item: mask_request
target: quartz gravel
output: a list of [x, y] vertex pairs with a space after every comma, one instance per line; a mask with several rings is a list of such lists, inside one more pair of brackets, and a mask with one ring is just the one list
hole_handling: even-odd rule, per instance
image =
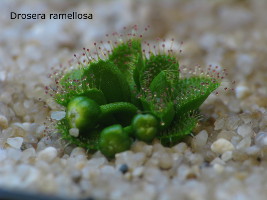
[[[248, 1], [229, 0], [221, 1], [198, 0], [186, 1], [127, 1], [119, 0], [98, 2], [94, 1], [59, 1], [1, 0], [0, 5], [0, 135], [0, 187], [15, 190], [19, 190], [62, 197], [108, 199], [147, 200], [214, 200], [237, 199], [241, 200], [266, 199], [267, 169], [267, 59], [266, 14], [267, 4], [266, 0]], [[113, 160], [108, 160], [99, 152], [89, 153], [82, 148], [71, 145], [63, 141], [48, 119], [59, 120], [65, 116], [65, 111], [51, 100], [45, 93], [44, 86], [50, 84], [48, 73], [52, 72], [51, 67], [58, 66], [62, 63], [66, 65], [74, 53], [78, 53], [84, 46], [89, 48], [93, 47], [93, 43], [103, 39], [104, 35], [136, 23], [143, 25], [151, 24], [152, 29], [143, 35], [149, 40], [158, 37], [174, 38], [179, 41], [176, 45], [184, 51], [178, 55], [181, 65], [190, 66], [200, 65], [204, 67], [210, 65], [219, 66], [228, 70], [228, 76], [224, 79], [218, 95], [212, 94], [201, 107], [202, 118], [191, 136], [172, 147], [164, 147], [155, 139], [150, 145], [139, 141], [134, 143], [129, 151], [117, 154]], [[94, 20], [9, 20], [10, 11], [47, 13], [54, 12], [94, 12]], [[69, 133], [77, 137], [79, 133], [74, 129]], [[184, 42], [181, 48], [178, 44], [180, 41]], [[231, 88], [225, 92], [224, 87]], [[236, 85], [232, 85], [232, 81], [236, 81]]]

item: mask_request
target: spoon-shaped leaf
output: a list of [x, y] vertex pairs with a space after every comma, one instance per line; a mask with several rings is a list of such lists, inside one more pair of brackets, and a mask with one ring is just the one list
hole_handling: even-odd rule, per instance
[[220, 84], [221, 83], [213, 78], [207, 77], [192, 77], [188, 78], [179, 80], [176, 87], [175, 92], [176, 100], [175, 98], [176, 103], [175, 105], [176, 115], [180, 115], [189, 111], [195, 110], [199, 108], [200, 106], [213, 91], [219, 87]]
[[114, 48], [112, 52], [109, 56], [109, 58], [118, 68], [124, 76], [126, 79], [129, 85], [131, 92], [131, 100], [135, 105], [139, 106], [140, 102], [139, 103], [136, 97], [135, 87], [136, 88], [140, 88], [140, 84], [138, 79], [139, 77], [139, 71], [144, 68], [143, 67], [144, 63], [143, 58], [141, 46], [141, 41], [142, 40], [134, 38], [120, 44], [116, 47]]
[[143, 87], [148, 88], [151, 83], [153, 80], [161, 71], [166, 70], [171, 70], [175, 73], [172, 74], [175, 75], [174, 79], [178, 79], [179, 77], [179, 65], [175, 57], [174, 57], [170, 55], [154, 55], [152, 54], [149, 58], [145, 60], [145, 65], [141, 73], [140, 74], [140, 83], [141, 87]]
[[158, 137], [163, 145], [167, 146], [171, 146], [175, 144], [180, 140], [182, 139], [187, 135], [189, 135], [196, 126], [198, 121], [199, 120], [197, 115], [193, 114], [186, 113], [186, 114], [179, 116], [175, 118], [175, 121], [170, 128], [165, 131], [160, 132]]
[[[171, 90], [171, 84], [167, 76], [167, 71], [161, 71], [153, 80], [150, 85], [150, 89], [154, 98], [152, 99], [155, 101], [147, 101], [150, 105], [150, 111], [155, 115], [161, 120], [160, 127], [161, 129], [164, 128], [168, 127], [171, 123], [173, 119], [175, 114], [174, 105], [172, 101], [171, 97], [169, 93]], [[159, 100], [159, 102], [156, 101]]]
[[113, 62], [100, 60], [99, 62], [95, 63], [91, 63], [89, 67], [84, 70], [84, 75], [89, 83], [91, 85], [92, 85], [102, 91], [108, 103], [115, 102], [119, 102], [124, 101], [129, 102], [131, 98], [131, 95], [128, 83], [122, 73]]

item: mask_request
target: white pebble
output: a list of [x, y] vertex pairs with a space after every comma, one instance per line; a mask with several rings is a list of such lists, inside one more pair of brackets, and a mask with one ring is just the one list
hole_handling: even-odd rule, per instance
[[5, 116], [1, 115], [0, 116], [0, 126], [2, 129], [6, 129], [8, 126], [8, 120]]
[[220, 130], [224, 127], [225, 123], [225, 119], [224, 118], [220, 118], [216, 120], [214, 124], [215, 128], [214, 126], [214, 130]]
[[221, 138], [217, 140], [211, 145], [211, 150], [216, 153], [221, 154], [222, 154], [227, 151], [231, 151], [234, 150], [234, 147], [232, 143], [225, 139]]
[[251, 138], [250, 137], [246, 137], [243, 139], [237, 144], [236, 149], [241, 150], [239, 149], [244, 149], [250, 146], [251, 144]]
[[[231, 100], [231, 103], [228, 104], [228, 108], [231, 112], [238, 113], [241, 111], [241, 107], [240, 100], [236, 98], [234, 99]], [[236, 129], [239, 124], [235, 124], [235, 121], [232, 122], [234, 123], [227, 124], [226, 127], [230, 129], [231, 130], [232, 130]], [[233, 128], [230, 128], [231, 127]]]
[[66, 114], [66, 112], [64, 111], [54, 111], [52, 112], [51, 113], [51, 118], [55, 120], [60, 120], [64, 118]]
[[38, 153], [37, 159], [39, 160], [43, 160], [49, 162], [53, 161], [57, 156], [57, 150], [53, 147], [48, 147]]
[[188, 177], [197, 175], [200, 172], [197, 170], [200, 170], [193, 167], [190, 167], [184, 164], [182, 164], [177, 168], [177, 172], [176, 172], [178, 175], [180, 180], [186, 180], [187, 178]]
[[237, 133], [243, 137], [250, 136], [252, 135], [252, 129], [250, 125], [246, 124], [242, 124], [242, 125], [238, 127], [237, 132]]
[[246, 75], [250, 74], [253, 69], [254, 63], [254, 57], [248, 54], [237, 54], [236, 62], [238, 70], [239, 68], [240, 70], [240, 72]]
[[21, 102], [17, 102], [13, 105], [13, 109], [18, 116], [22, 117], [26, 115], [26, 112], [24, 107], [22, 103]]
[[191, 153], [187, 156], [186, 157], [190, 163], [190, 164], [194, 165], [198, 165], [202, 163], [203, 163], [204, 159], [202, 155], [197, 153]]
[[207, 33], [203, 35], [199, 40], [200, 46], [206, 50], [210, 50], [209, 51], [213, 49], [215, 47], [217, 42], [218, 42], [218, 36], [215, 34], [209, 33]]
[[13, 123], [13, 125], [21, 128], [25, 131], [29, 133], [37, 134], [36, 133], [36, 131], [39, 126], [37, 123], [30, 123], [26, 122], [22, 123], [16, 122], [17, 123]]
[[164, 151], [164, 146], [160, 143], [158, 143], [158, 141], [154, 144], [153, 145], [153, 152], [160, 152]]
[[224, 166], [221, 165], [216, 163], [216, 164], [213, 165], [214, 170], [218, 173], [222, 173], [224, 170]]
[[143, 152], [135, 153], [134, 153], [130, 151], [124, 151], [126, 152], [119, 153], [115, 155], [116, 160], [115, 162], [117, 166], [121, 165], [122, 164], [127, 164], [129, 168], [131, 168], [133, 169], [137, 167], [142, 165], [145, 162], [146, 156]]
[[78, 137], [79, 135], [79, 129], [77, 128], [73, 128], [69, 129], [69, 134], [74, 137]]
[[255, 141], [256, 145], [260, 147], [264, 147], [267, 146], [267, 132], [259, 132], [256, 136]]
[[238, 85], [235, 89], [235, 93], [237, 98], [239, 99], [243, 99], [249, 95], [250, 95], [250, 91], [249, 88], [243, 85]]
[[206, 130], [203, 130], [200, 132], [193, 138], [192, 143], [192, 148], [193, 146], [196, 150], [197, 149], [201, 148], [206, 145], [208, 137], [208, 134]]
[[6, 104], [10, 103], [12, 101], [12, 97], [10, 93], [11, 92], [1, 92], [0, 98], [0, 102], [2, 102]]
[[41, 177], [40, 176], [41, 174], [38, 169], [31, 166], [26, 166], [29, 167], [28, 170], [28, 174], [26, 175], [24, 180], [23, 183], [26, 187], [38, 182], [38, 179], [39, 181]]
[[99, 157], [95, 158], [90, 158], [92, 159], [88, 160], [87, 165], [95, 168], [99, 168], [101, 166], [105, 165], [107, 163], [107, 159], [104, 157]]
[[144, 171], [144, 167], [142, 166], [135, 168], [132, 173], [133, 178], [134, 177], [138, 177], [142, 175]]
[[22, 160], [26, 161], [30, 159], [28, 158], [35, 157], [36, 156], [36, 152], [34, 148], [29, 148], [25, 150], [22, 152]]
[[7, 155], [7, 151], [5, 149], [1, 149], [0, 147], [0, 162], [6, 159]]
[[226, 162], [230, 160], [231, 158], [232, 160], [232, 151], [227, 151], [223, 153], [221, 157], [222, 160]]
[[144, 152], [148, 157], [151, 156], [153, 149], [152, 145], [149, 145], [144, 142], [140, 141], [137, 141], [132, 145], [131, 150], [135, 152]]
[[8, 144], [12, 147], [16, 149], [20, 149], [22, 145], [23, 141], [23, 138], [21, 137], [15, 137], [11, 138], [8, 138], [7, 140], [7, 144]]
[[224, 161], [218, 157], [217, 157], [213, 160], [212, 160], [210, 164], [213, 165], [218, 164], [224, 166], [225, 165], [225, 161]]
[[231, 115], [228, 119], [227, 117], [226, 126], [229, 130], [234, 130], [239, 127], [237, 126], [239, 125], [241, 120], [240, 119], [240, 118], [235, 115], [232, 116]]
[[42, 125], [38, 126], [38, 128], [36, 130], [36, 134], [35, 134], [37, 138], [41, 138], [43, 135], [45, 130], [45, 126], [43, 125]]
[[78, 147], [77, 147], [73, 149], [70, 155], [72, 157], [82, 156], [86, 156], [86, 152], [84, 148]]
[[172, 156], [171, 158], [170, 154], [161, 152], [159, 154], [159, 167], [162, 169], [168, 169], [172, 167], [173, 163]]
[[21, 157], [22, 153], [20, 149], [10, 148], [8, 148], [7, 151], [7, 158], [13, 160], [17, 161], [22, 159], [22, 155]]
[[172, 147], [173, 152], [182, 153], [186, 151], [188, 147], [186, 143], [182, 142]]
[[254, 156], [259, 154], [261, 150], [258, 146], [254, 145], [252, 146], [251, 146], [247, 148], [246, 149], [246, 153], [249, 155], [253, 155]]
[[217, 139], [222, 138], [226, 139], [227, 140], [231, 140], [232, 137], [234, 137], [232, 136], [236, 134], [235, 131], [231, 131], [223, 130], [218, 134]]
[[109, 165], [106, 165], [100, 168], [100, 173], [107, 175], [105, 174], [112, 174], [110, 175], [114, 174], [113, 175], [117, 172], [115, 168], [114, 167]]
[[147, 167], [149, 168], [145, 168], [144, 171], [143, 176], [144, 174], [144, 181], [148, 182], [158, 188], [165, 188], [168, 182], [167, 176], [165, 176], [161, 170], [157, 168], [153, 167]]
[[251, 146], [247, 148], [246, 149], [246, 153], [249, 155], [258, 155], [260, 152], [260, 148], [258, 146], [254, 145], [255, 146]]
[[251, 122], [252, 118], [250, 113], [243, 113], [239, 115], [242, 120], [245, 124], [247, 124]]
[[242, 137], [238, 135], [236, 135], [231, 138], [231, 142], [235, 147], [242, 139]]

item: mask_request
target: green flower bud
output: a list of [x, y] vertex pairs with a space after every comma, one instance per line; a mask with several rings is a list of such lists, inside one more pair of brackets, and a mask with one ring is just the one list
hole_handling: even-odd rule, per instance
[[149, 114], [139, 114], [135, 116], [132, 122], [132, 127], [134, 131], [135, 137], [140, 140], [147, 142], [151, 142], [155, 137], [157, 135], [158, 127], [158, 121], [153, 115]]
[[68, 104], [67, 108], [67, 112], [66, 116], [69, 124], [71, 128], [77, 128], [81, 131], [82, 131], [94, 128], [97, 123], [100, 116], [101, 112], [99, 105], [94, 101], [86, 97], [85, 97], [79, 96], [81, 97], [76, 97], [71, 100]]
[[116, 153], [119, 153], [130, 149], [131, 144], [131, 140], [127, 133], [123, 130], [122, 126], [118, 124], [107, 127], [101, 131], [100, 136], [99, 148], [102, 153], [107, 157], [112, 158], [114, 157]]

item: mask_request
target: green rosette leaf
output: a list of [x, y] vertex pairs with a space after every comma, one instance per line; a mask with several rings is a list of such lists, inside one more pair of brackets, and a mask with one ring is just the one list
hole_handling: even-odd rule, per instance
[[57, 93], [55, 96], [55, 100], [57, 103], [66, 107], [71, 99], [78, 96], [84, 96], [89, 98], [95, 101], [100, 105], [106, 104], [107, 103], [104, 95], [102, 91], [101, 91], [96, 88], [92, 88], [92, 85], [88, 85], [90, 84], [85, 80], [84, 75], [84, 68], [78, 68], [80, 69], [75, 69], [67, 73], [60, 79], [59, 84], [61, 89], [65, 91], [61, 93]]
[[192, 132], [192, 131], [196, 126], [199, 119], [198, 115], [191, 113], [187, 113], [185, 114], [184, 114], [175, 118], [174, 123], [168, 129], [159, 133], [158, 137], [161, 142], [164, 146], [171, 146], [175, 144], [179, 141], [183, 139]]
[[166, 71], [161, 71], [153, 80], [150, 85], [150, 89], [152, 93], [153, 96], [152, 101], [147, 100], [146, 104], [149, 104], [149, 110], [156, 116], [160, 119], [160, 128], [163, 129], [169, 126], [171, 123], [175, 115], [174, 104], [172, 101], [171, 96], [169, 93], [171, 92], [171, 83], [169, 79], [168, 78], [168, 72]]
[[86, 80], [89, 84], [102, 91], [108, 103], [125, 101], [129, 103], [131, 99], [131, 95], [129, 85], [121, 71], [118, 68], [113, 62], [107, 60], [107, 61], [100, 60], [99, 62], [95, 63], [91, 63], [90, 66], [84, 69], [84, 75], [86, 78]]
[[216, 79], [208, 77], [189, 77], [191, 78], [182, 79], [178, 81], [178, 85], [175, 88], [175, 94], [176, 98], [175, 101], [175, 105], [176, 115], [179, 115], [178, 116], [193, 110], [197, 110], [200, 106], [214, 90], [218, 88], [220, 84]]
[[144, 65], [143, 57], [142, 53], [141, 44], [141, 40], [139, 39], [134, 38], [120, 44], [116, 47], [113, 50], [112, 54], [109, 55], [109, 59], [115, 64], [124, 76], [128, 83], [131, 91], [131, 101], [136, 105], [140, 107], [140, 103], [137, 99], [136, 96], [136, 92], [135, 90], [140, 88], [139, 77], [139, 72], [143, 69]]
[[139, 79], [141, 87], [148, 88], [153, 80], [160, 72], [164, 70], [168, 70], [173, 72], [172, 75], [173, 75], [172, 80], [178, 80], [179, 78], [179, 65], [175, 57], [168, 55], [163, 54], [161, 55], [154, 55], [152, 54], [149, 58], [145, 60], [145, 65], [140, 74]]
[[133, 72], [136, 67], [140, 68], [141, 67], [142, 68], [143, 61], [142, 56], [141, 43], [140, 39], [131, 39], [126, 42], [120, 44], [116, 47], [113, 50], [112, 54], [109, 55], [109, 59], [114, 63], [126, 78], [132, 86], [133, 83], [134, 84], [133, 76]]

